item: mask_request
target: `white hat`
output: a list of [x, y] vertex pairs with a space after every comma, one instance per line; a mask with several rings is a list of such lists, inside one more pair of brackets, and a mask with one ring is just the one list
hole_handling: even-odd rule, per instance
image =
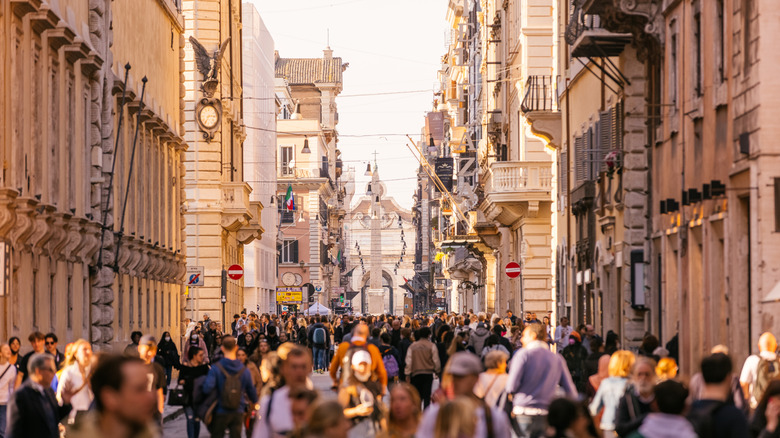
[[372, 364], [371, 356], [368, 351], [364, 350], [361, 350], [354, 352], [351, 362], [352, 366], [357, 366], [362, 363], [366, 363], [370, 365]]

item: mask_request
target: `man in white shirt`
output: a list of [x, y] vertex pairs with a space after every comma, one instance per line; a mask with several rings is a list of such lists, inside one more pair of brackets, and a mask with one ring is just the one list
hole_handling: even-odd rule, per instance
[[288, 352], [286, 358], [282, 360], [281, 372], [285, 385], [261, 397], [257, 420], [251, 438], [277, 438], [286, 436], [295, 429], [295, 425], [290, 394], [291, 390], [296, 391], [300, 389], [306, 389], [308, 376], [312, 369], [312, 358], [307, 350], [296, 346]]
[[557, 352], [561, 353], [565, 347], [569, 345], [569, 338], [573, 330], [569, 323], [569, 319], [565, 316], [560, 319], [560, 325], [555, 328], [555, 343], [557, 348]]
[[754, 386], [758, 380], [759, 366], [762, 360], [768, 361], [776, 366], [778, 365], [776, 350], [777, 350], [777, 341], [774, 335], [769, 332], [765, 332], [760, 336], [758, 344], [759, 348], [759, 354], [750, 356], [745, 360], [740, 377], [740, 384], [743, 390], [745, 397], [749, 401], [751, 409], [755, 409], [758, 404], [754, 391]]

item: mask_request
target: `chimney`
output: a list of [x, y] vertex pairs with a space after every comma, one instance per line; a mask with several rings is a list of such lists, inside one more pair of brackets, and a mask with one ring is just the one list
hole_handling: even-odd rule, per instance
[[331, 60], [332, 58], [333, 51], [332, 50], [328, 45], [323, 51], [325, 60]]

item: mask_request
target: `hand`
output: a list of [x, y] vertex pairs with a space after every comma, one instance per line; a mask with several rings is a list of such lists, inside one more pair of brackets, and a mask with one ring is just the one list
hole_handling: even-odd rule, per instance
[[372, 413], [374, 409], [373, 405], [369, 404], [359, 404], [361, 405], [356, 406], [352, 411], [355, 416], [361, 416], [361, 417], [370, 415]]
[[67, 387], [63, 388], [63, 389], [60, 394], [63, 404], [64, 405], [70, 404], [72, 398], [75, 394], [72, 387], [69, 384]]

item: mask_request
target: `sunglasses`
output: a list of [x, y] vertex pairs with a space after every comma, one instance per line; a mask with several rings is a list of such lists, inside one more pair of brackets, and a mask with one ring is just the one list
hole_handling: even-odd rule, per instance
[[46, 340], [45, 345], [52, 345], [56, 344], [55, 342], [51, 342], [47, 341]]

